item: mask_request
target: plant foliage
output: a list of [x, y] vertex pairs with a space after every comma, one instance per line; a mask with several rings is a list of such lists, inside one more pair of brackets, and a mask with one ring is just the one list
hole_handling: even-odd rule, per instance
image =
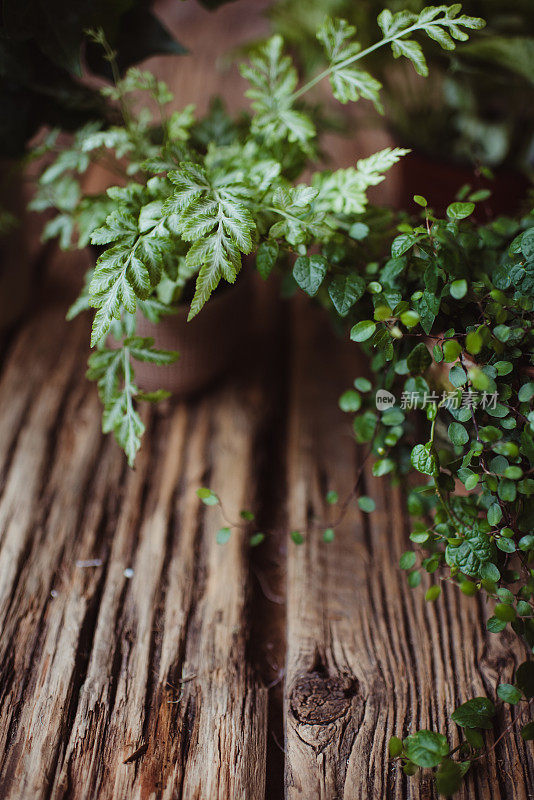
[[[361, 63], [379, 47], [390, 47], [393, 57], [406, 59], [423, 75], [428, 67], [417, 37], [422, 33], [447, 50], [483, 23], [454, 5], [425, 8], [418, 13], [380, 13], [381, 39], [363, 49], [348, 22], [327, 19], [319, 33], [329, 66], [303, 86], [279, 36], [262, 45], [242, 70], [249, 83], [253, 115], [232, 121], [217, 104], [199, 121], [190, 107], [171, 113], [166, 110], [172, 98], [165, 86], [148, 73], [132, 70], [107, 93], [122, 108], [122, 125], [87, 124], [43, 173], [34, 207], [57, 210], [44, 235], [103, 248], [70, 315], [94, 308], [89, 377], [96, 380], [104, 408], [104, 430], [113, 432], [133, 465], [143, 430], [138, 400], [158, 400], [162, 393], [147, 395], [135, 384], [134, 361], [169, 363], [176, 355], [156, 349], [152, 340], [135, 336], [139, 312], [153, 321], [173, 311], [193, 283], [190, 316], [197, 315], [221, 282], [237, 281], [244, 256], [254, 256], [259, 273], [265, 278], [275, 271], [330, 310], [352, 341], [369, 355], [373, 379], [358, 377], [340, 398], [340, 407], [351, 415], [355, 439], [374, 457], [373, 474], [401, 480], [416, 473], [420, 484], [408, 491], [408, 509], [414, 520], [411, 549], [403, 554], [400, 565], [413, 589], [425, 580], [427, 601], [439, 601], [441, 577], [467, 595], [487, 597], [493, 608], [487, 630], [497, 633], [510, 627], [534, 649], [534, 502], [534, 379], [533, 375], [534, 213], [477, 225], [472, 216], [480, 196], [466, 188], [449, 207], [445, 218], [436, 217], [425, 197], [415, 196], [421, 218], [411, 219], [368, 207], [366, 193], [406, 151], [386, 149], [343, 170], [317, 170], [306, 183], [300, 176], [316, 155], [319, 119], [301, 99], [319, 81], [327, 78], [340, 102], [366, 97], [380, 107], [380, 85]], [[491, 729], [495, 708], [490, 698], [468, 698], [451, 716], [464, 735], [460, 747], [453, 750], [443, 733], [423, 730], [390, 741], [390, 752], [410, 775], [420, 768], [433, 770], [438, 791], [446, 797], [456, 791], [471, 762], [485, 752], [484, 731]], [[126, 166], [121, 183], [99, 196], [82, 196], [78, 182], [92, 160]], [[527, 660], [497, 692], [500, 702], [523, 706], [534, 694], [534, 664]], [[205, 505], [220, 506], [220, 498], [206, 486], [197, 492]], [[357, 502], [362, 513], [374, 513], [373, 499], [362, 495]], [[235, 523], [230, 522], [216, 534], [221, 546], [228, 541]], [[137, 112], [133, 98], [144, 91], [150, 101]], [[306, 541], [306, 532], [293, 531], [290, 538], [297, 547]], [[322, 528], [325, 543], [335, 538], [335, 523]], [[522, 738], [534, 737], [534, 723], [523, 721]], [[382, 410], [376, 399], [389, 393], [395, 402]], [[249, 525], [255, 517], [245, 509], [240, 525]], [[332, 488], [325, 501], [333, 506], [340, 500]], [[261, 544], [263, 533], [252, 534], [250, 545]], [[51, 135], [44, 146], [54, 150], [57, 141]]]
[[[65, 247], [77, 236], [80, 247], [90, 242], [103, 250], [71, 315], [87, 308], [95, 308], [91, 344], [99, 349], [88, 375], [113, 386], [113, 391], [101, 391], [105, 430], [112, 430], [133, 463], [143, 429], [134, 404], [142, 395], [133, 382], [130, 365], [136, 313], [142, 312], [154, 320], [173, 308], [192, 278], [196, 282], [189, 317], [197, 315], [222, 280], [232, 284], [238, 277], [244, 257], [257, 250], [258, 269], [264, 276], [295, 253], [294, 280], [312, 296], [319, 291], [329, 268], [330, 255], [317, 256], [308, 252], [319, 243], [327, 247], [352, 228], [351, 222], [367, 208], [366, 188], [382, 181], [385, 172], [407, 151], [389, 148], [344, 170], [315, 172], [309, 185], [296, 180], [317, 149], [317, 121], [300, 99], [317, 81], [329, 76], [335, 96], [343, 102], [371, 95], [378, 104], [379, 85], [358, 63], [367, 55], [354, 38], [354, 30], [341, 20], [326, 20], [318, 35], [325, 47], [329, 65], [325, 72], [298, 88], [298, 74], [278, 35], [273, 37], [256, 51], [241, 71], [248, 81], [253, 115], [239, 124], [226, 117], [217, 105], [205, 119], [196, 121], [193, 107], [169, 113], [172, 96], [165, 85], [149, 73], [131, 68], [122, 79], [102, 30], [92, 36], [103, 48], [116, 76], [116, 85], [104, 89], [105, 96], [116, 103], [123, 117], [120, 126], [90, 122], [77, 132], [69, 149], [61, 149], [42, 175], [33, 207], [41, 211], [53, 207], [58, 213], [45, 227], [45, 238], [58, 237]], [[461, 15], [459, 6], [438, 6], [416, 15], [380, 16], [383, 37], [370, 49], [391, 46], [395, 56], [407, 56], [421, 71], [424, 58], [412, 36], [437, 30], [452, 33], [479, 28], [483, 21]], [[82, 196], [79, 179], [96, 159], [125, 174], [122, 183], [99, 196]], [[342, 282], [339, 275], [330, 290], [343, 314], [357, 301], [361, 287], [357, 279]], [[57, 140], [52, 133], [39, 152], [57, 149]], [[118, 337], [123, 358], [107, 343], [109, 335]], [[140, 109], [135, 103], [140, 92], [148, 99]]]
[[[375, 104], [379, 110], [384, 105], [390, 126], [404, 145], [437, 157], [485, 164], [494, 167], [504, 163], [532, 170], [532, 101], [534, 90], [534, 19], [530, 0], [464, 0], [463, 13], [486, 18], [487, 26], [483, 35], [464, 42], [462, 30], [455, 31], [457, 38], [449, 30], [431, 26], [427, 32], [435, 42], [424, 48], [431, 71], [430, 81], [419, 81], [407, 72], [392, 71], [384, 50], [372, 53], [369, 68], [374, 78], [383, 84], [382, 100]], [[345, 29], [356, 28], [362, 47], [372, 46], [376, 35], [375, 17], [383, 8], [381, 20], [387, 23], [407, 10], [414, 15], [421, 14], [425, 5], [424, 0], [320, 0], [276, 0], [268, 10], [274, 30], [284, 36], [305, 71], [312, 73], [323, 61], [323, 42], [316, 41], [316, 30], [326, 14], [346, 18]], [[404, 50], [419, 58], [417, 43], [395, 45], [396, 55], [401, 56]], [[330, 46], [338, 46], [341, 30], [336, 37], [330, 35]], [[376, 102], [370, 85], [367, 98]], [[426, 73], [426, 66], [421, 62], [417, 69]]]

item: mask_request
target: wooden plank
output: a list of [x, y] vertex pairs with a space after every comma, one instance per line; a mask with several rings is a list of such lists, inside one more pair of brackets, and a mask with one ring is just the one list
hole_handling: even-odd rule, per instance
[[[265, 394], [257, 380], [216, 390], [200, 403], [180, 404], [147, 417], [148, 434], [135, 471], [128, 471], [115, 443], [100, 436], [100, 411], [95, 391], [83, 378], [87, 330], [85, 324], [65, 327], [62, 308], [37, 320], [16, 342], [0, 387], [0, 419], [9, 414], [22, 425], [19, 433], [5, 439], [15, 452], [6, 460], [0, 506], [3, 534], [0, 550], [0, 606], [4, 630], [0, 643], [0, 797], [9, 798], [179, 797], [190, 798], [264, 797], [267, 696], [247, 659], [248, 546], [245, 531], [236, 532], [224, 548], [215, 544], [215, 532], [222, 523], [219, 509], [205, 510], [194, 491], [208, 480], [225, 499], [225, 510], [234, 520], [250, 498], [253, 446]], [[42, 352], [45, 364], [30, 369], [28, 390], [12, 394], [17, 372]]]
[[[459, 741], [456, 726], [446, 727], [451, 709], [472, 696], [494, 692], [503, 666], [522, 657], [517, 641], [492, 638], [484, 629], [481, 608], [446, 585], [443, 599], [435, 607], [424, 603], [422, 590], [410, 591], [397, 565], [399, 556], [406, 547], [408, 529], [400, 492], [385, 479], [373, 479], [366, 468], [362, 491], [374, 497], [378, 510], [368, 518], [351, 506], [330, 545], [323, 544], [316, 522], [329, 519], [324, 499], [327, 489], [336, 489], [343, 499], [354, 486], [362, 454], [353, 443], [347, 417], [336, 408], [336, 399], [361, 370], [354, 346], [345, 346], [331, 336], [326, 318], [301, 304], [295, 316], [288, 454], [288, 506], [291, 528], [306, 531], [304, 545], [289, 546], [287, 571], [287, 677], [285, 697], [286, 789], [288, 800], [350, 798], [428, 798], [434, 796], [428, 777], [407, 781], [397, 766], [387, 763], [387, 742], [391, 734], [403, 736], [420, 727], [435, 727], [448, 734], [453, 745]], [[528, 798], [533, 787], [534, 767], [531, 749], [513, 735], [502, 741], [484, 764], [473, 768], [473, 776], [458, 798]], [[500, 719], [495, 736], [510, 722], [507, 714]]]

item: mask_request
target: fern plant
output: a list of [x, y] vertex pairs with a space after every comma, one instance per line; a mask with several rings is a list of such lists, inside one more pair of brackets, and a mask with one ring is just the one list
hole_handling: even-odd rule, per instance
[[[380, 50], [372, 55], [371, 72], [384, 83], [383, 100], [387, 121], [399, 143], [436, 158], [468, 163], [479, 162], [492, 168], [503, 165], [532, 171], [532, 100], [534, 81], [534, 21], [530, 0], [464, 0], [464, 13], [485, 16], [488, 25], [482, 35], [454, 49], [435, 45], [426, 51], [432, 75], [429, 81], [411, 80], [407, 70], [392, 70], [389, 61]], [[372, 0], [309, 0], [304, 4], [296, 0], [276, 0], [267, 10], [274, 31], [281, 33], [306, 72], [313, 72], [324, 56], [315, 36], [316, 26], [326, 14], [343, 17], [357, 28], [362, 43], [367, 46], [374, 42], [374, 17], [383, 6], [393, 13], [406, 8], [415, 13], [423, 10], [424, 0]]]
[[[97, 380], [104, 407], [104, 429], [112, 431], [133, 465], [143, 431], [136, 401], [158, 399], [162, 394], [146, 396], [136, 386], [132, 361], [139, 359], [170, 361], [174, 355], [155, 350], [152, 342], [135, 339], [135, 314], [142, 313], [155, 320], [172, 311], [189, 281], [196, 281], [189, 319], [197, 315], [221, 281], [235, 283], [244, 257], [256, 251], [258, 268], [265, 278], [277, 262], [298, 257], [297, 281], [307, 288], [334, 267], [326, 257], [308, 255], [309, 249], [334, 244], [340, 237], [358, 245], [350, 233], [367, 204], [366, 189], [382, 180], [386, 170], [407, 151], [386, 149], [346, 170], [316, 172], [309, 184], [296, 182], [317, 151], [318, 135], [314, 117], [301, 98], [322, 79], [329, 77], [334, 95], [343, 103], [365, 97], [380, 105], [380, 83], [361, 66], [369, 54], [380, 47], [391, 47], [394, 58], [406, 57], [421, 75], [427, 72], [425, 58], [415, 35], [424, 34], [449, 47], [483, 25], [480, 19], [461, 15], [461, 5], [425, 7], [421, 14], [381, 12], [378, 21], [383, 36], [364, 50], [354, 38], [355, 29], [342, 20], [326, 20], [318, 34], [329, 63], [327, 69], [300, 87], [297, 72], [278, 35], [257, 50], [241, 71], [249, 83], [252, 114], [241, 123], [224, 118], [222, 126], [216, 112], [197, 122], [191, 107], [167, 114], [171, 96], [167, 88], [151, 74], [134, 69], [105, 93], [119, 105], [124, 124], [105, 127], [93, 122], [78, 131], [70, 148], [61, 151], [42, 176], [34, 208], [56, 208], [59, 213], [46, 227], [44, 237], [57, 236], [66, 247], [76, 230], [80, 247], [89, 242], [104, 248], [70, 314], [94, 307], [91, 344], [98, 349], [91, 359], [89, 376]], [[98, 197], [82, 196], [80, 178], [95, 159], [101, 159], [123, 175], [121, 183]], [[134, 104], [134, 93], [142, 90], [150, 102], [139, 110]], [[100, 31], [92, 35], [105, 49], [112, 65], [115, 59]], [[117, 339], [119, 352], [107, 342], [110, 335]], [[56, 140], [51, 136], [44, 146], [54, 149]]]

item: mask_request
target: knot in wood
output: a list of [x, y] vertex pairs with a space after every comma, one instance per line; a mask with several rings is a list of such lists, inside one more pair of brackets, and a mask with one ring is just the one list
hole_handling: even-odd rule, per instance
[[310, 725], [330, 723], [343, 716], [348, 712], [352, 699], [357, 689], [357, 682], [347, 676], [327, 677], [317, 672], [310, 672], [298, 678], [292, 690], [290, 698], [290, 707], [295, 717], [299, 722]]

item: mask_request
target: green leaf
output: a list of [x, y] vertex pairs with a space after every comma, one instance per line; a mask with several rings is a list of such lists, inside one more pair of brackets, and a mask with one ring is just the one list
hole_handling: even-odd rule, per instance
[[484, 744], [484, 740], [482, 734], [478, 730], [469, 728], [464, 728], [463, 731], [467, 742], [474, 748], [479, 749], [483, 748]]
[[403, 743], [406, 756], [415, 764], [420, 767], [427, 768], [432, 768], [441, 763], [442, 759], [449, 754], [449, 746], [445, 736], [428, 730], [421, 730], [406, 738]]
[[518, 668], [515, 675], [516, 686], [521, 690], [527, 699], [534, 697], [534, 662], [530, 661], [524, 661]]
[[443, 361], [444, 357], [442, 348], [438, 345], [434, 345], [433, 350], [433, 356], [436, 363], [440, 363]]
[[251, 511], [244, 509], [240, 511], [240, 516], [243, 520], [248, 521], [254, 521], [255, 517], [255, 516]]
[[342, 394], [339, 400], [339, 405], [341, 409], [346, 412], [356, 412], [360, 409], [361, 405], [361, 397], [357, 391], [352, 389], [349, 389]]
[[488, 698], [482, 697], [476, 697], [460, 705], [451, 715], [451, 719], [458, 725], [463, 728], [488, 729], [492, 729], [492, 718], [495, 714], [495, 708], [492, 702]]
[[505, 376], [513, 371], [513, 364], [508, 361], [499, 361], [494, 364], [495, 370], [496, 368], [498, 376]]
[[521, 728], [521, 736], [525, 741], [529, 741], [534, 740], [534, 722], [530, 722], [525, 725]]
[[257, 532], [251, 536], [249, 540], [249, 544], [251, 547], [255, 547], [259, 545], [263, 542], [265, 538], [265, 534], [261, 533], [262, 532]]
[[304, 540], [304, 538], [301, 532], [296, 530], [295, 530], [290, 533], [290, 537], [295, 544], [299, 545], [303, 544]]
[[418, 472], [429, 475], [434, 475], [438, 469], [436, 458], [429, 444], [425, 445], [420, 444], [414, 447], [411, 452], [411, 463]]
[[226, 544], [229, 540], [231, 535], [231, 529], [228, 527], [223, 527], [218, 530], [216, 536], [216, 540], [217, 544], [222, 545]]
[[498, 603], [494, 609], [494, 613], [495, 617], [500, 620], [505, 622], [509, 622], [513, 621], [516, 617], [516, 613], [514, 608], [510, 605], [505, 603]]
[[417, 73], [424, 77], [428, 76], [428, 67], [421, 47], [418, 42], [413, 40], [399, 39], [391, 43], [393, 56], [396, 58], [403, 56], [409, 59], [412, 63]]
[[522, 537], [519, 541], [518, 545], [520, 550], [527, 552], [534, 549], [534, 535], [529, 535]]
[[261, 243], [258, 248], [256, 255], [256, 267], [261, 277], [265, 280], [270, 274], [277, 260], [279, 250], [278, 243], [274, 240], [269, 240]]
[[521, 251], [523, 255], [527, 260], [531, 260], [534, 256], [534, 230], [532, 227], [525, 231], [520, 238], [520, 243]]
[[408, 574], [407, 579], [408, 584], [411, 588], [415, 588], [419, 586], [421, 582], [421, 575], [419, 571], [413, 571]]
[[376, 328], [376, 323], [370, 320], [365, 320], [359, 322], [353, 326], [350, 333], [350, 337], [352, 341], [361, 342], [365, 341], [372, 336]]
[[218, 496], [208, 488], [202, 487], [196, 490], [197, 496], [201, 499], [204, 504], [210, 506], [216, 505], [220, 503]]
[[457, 341], [453, 340], [448, 340], [443, 343], [443, 349], [444, 359], [446, 363], [451, 363], [457, 360], [460, 355], [462, 351], [461, 345]]
[[467, 290], [467, 281], [464, 279], [460, 279], [454, 281], [450, 286], [450, 293], [453, 298], [457, 299], [461, 299], [466, 296]]
[[415, 311], [409, 309], [401, 313], [400, 317], [401, 321], [404, 325], [410, 329], [416, 326], [420, 322], [419, 314]]
[[461, 220], [466, 218], [472, 214], [475, 209], [475, 204], [471, 202], [456, 202], [448, 206], [447, 210], [447, 214], [451, 219], [456, 220]]
[[516, 687], [510, 684], [500, 684], [497, 689], [497, 693], [500, 699], [506, 702], [514, 705], [518, 703], [522, 696], [521, 691]]
[[382, 114], [383, 110], [379, 96], [382, 85], [367, 72], [347, 63], [349, 59], [357, 54], [360, 48], [359, 43], [347, 41], [355, 31], [354, 27], [348, 25], [345, 20], [340, 19], [332, 20], [328, 17], [316, 36], [324, 43], [329, 58], [331, 71], [330, 80], [334, 97], [344, 104], [350, 101], [356, 102], [361, 96], [372, 101], [378, 111]]
[[337, 491], [333, 490], [329, 490], [327, 493], [326, 498], [326, 502], [331, 505], [332, 505], [336, 504], [339, 500], [339, 496]]
[[339, 169], [334, 172], [326, 171], [314, 174], [313, 185], [319, 192], [314, 204], [317, 210], [326, 213], [349, 215], [361, 214], [365, 211], [367, 204], [366, 190], [384, 180], [384, 173], [408, 151], [400, 148], [387, 148], [365, 159], [359, 159], [355, 167]]
[[528, 382], [530, 383], [523, 384], [520, 388], [518, 394], [518, 400], [521, 402], [529, 402], [534, 396], [534, 382]]
[[366, 411], [365, 413], [354, 418], [353, 423], [353, 428], [356, 440], [359, 444], [369, 442], [373, 437], [377, 423], [377, 416], [374, 412]]
[[513, 553], [516, 551], [516, 547], [515, 542], [507, 538], [499, 537], [496, 541], [497, 547], [502, 551], [506, 553]]
[[494, 617], [490, 617], [487, 622], [486, 626], [488, 631], [495, 633], [499, 633], [503, 631], [506, 627], [507, 623]]
[[124, 341], [124, 345], [127, 349], [130, 356], [135, 360], [164, 366], [172, 364], [179, 358], [179, 354], [175, 352], [157, 349], [154, 346], [154, 340], [150, 337], [129, 337]]
[[184, 240], [192, 243], [186, 257], [186, 265], [191, 272], [198, 271], [195, 294], [190, 308], [189, 319], [193, 318], [200, 310], [223, 278], [230, 283], [234, 283], [241, 266], [241, 253], [248, 254], [252, 248], [252, 235], [255, 231], [255, 222], [243, 200], [250, 190], [237, 172], [223, 178], [209, 176], [205, 168], [190, 162], [181, 162], [178, 170], [168, 173], [175, 187], [174, 192], [165, 203], [164, 211], [176, 218], [175, 228]]
[[357, 241], [362, 241], [368, 236], [370, 231], [369, 226], [364, 223], [360, 222], [356, 222], [350, 227], [349, 232], [349, 236]]
[[490, 562], [483, 562], [480, 567], [480, 577], [486, 581], [497, 582], [500, 578], [500, 573], [496, 565]]
[[362, 496], [358, 498], [358, 506], [363, 512], [370, 513], [374, 511], [376, 507], [375, 501], [371, 498], [366, 496]]
[[436, 775], [436, 787], [439, 794], [449, 798], [460, 789], [463, 779], [463, 772], [459, 763], [450, 759], [444, 759], [439, 766]]
[[432, 363], [432, 358], [425, 344], [421, 342], [411, 351], [407, 358], [407, 365], [411, 374], [416, 375], [423, 374]]
[[323, 536], [323, 540], [324, 542], [329, 543], [333, 541], [335, 537], [334, 531], [332, 528], [328, 528], [324, 531]]
[[473, 596], [477, 594], [477, 586], [474, 582], [466, 580], [462, 580], [460, 583], [460, 589], [463, 594], [467, 596]]
[[416, 556], [415, 552], [411, 551], [407, 551], [402, 554], [400, 558], [399, 565], [402, 570], [407, 570], [411, 569], [415, 566], [416, 560]]
[[440, 297], [434, 293], [426, 289], [417, 301], [417, 311], [421, 321], [421, 325], [426, 334], [429, 334], [432, 328], [435, 319], [440, 309]]
[[466, 444], [469, 440], [469, 435], [464, 426], [460, 423], [454, 422], [449, 425], [448, 430], [448, 435], [453, 445], [461, 447]]
[[391, 246], [391, 254], [393, 258], [398, 258], [408, 251], [415, 243], [418, 238], [416, 234], [403, 234], [396, 237]]
[[452, 545], [450, 544], [446, 547], [445, 556], [447, 563], [451, 566], [455, 566], [464, 574], [469, 577], [479, 577], [482, 564], [490, 561], [494, 555], [494, 547], [489, 536], [481, 531], [474, 524], [473, 528], [466, 531], [465, 538], [458, 544]]
[[402, 743], [401, 739], [395, 736], [391, 736], [389, 740], [388, 747], [390, 757], [395, 758], [399, 756], [402, 752], [403, 746], [402, 748]]
[[487, 514], [488, 523], [492, 526], [498, 525], [502, 518], [502, 512], [501, 508], [499, 504], [495, 502], [489, 508]]
[[137, 453], [140, 447], [140, 440], [145, 428], [137, 412], [132, 407], [123, 411], [123, 414], [119, 421], [114, 425], [114, 434], [118, 443], [124, 450], [128, 460], [129, 466], [133, 467]]
[[310, 296], [315, 296], [323, 281], [327, 271], [327, 260], [323, 257], [316, 254], [311, 256], [301, 256], [296, 259], [293, 269], [293, 276], [300, 288]]
[[372, 472], [375, 477], [380, 477], [384, 475], [389, 474], [395, 467], [395, 462], [391, 459], [387, 458], [383, 458], [378, 460], [374, 463], [372, 468]]
[[358, 275], [354, 274], [335, 276], [330, 284], [328, 289], [331, 300], [339, 315], [343, 317], [347, 315], [351, 307], [363, 296], [366, 286], [364, 279]]
[[292, 94], [299, 79], [290, 58], [283, 54], [283, 40], [279, 35], [275, 35], [257, 49], [251, 56], [251, 63], [240, 65], [241, 74], [250, 82], [252, 88], [245, 93], [252, 99], [252, 106], [255, 112], [252, 121], [252, 132], [263, 137], [269, 145], [286, 140], [303, 144], [315, 135], [315, 128], [310, 118], [305, 114], [295, 111], [292, 107], [293, 100]]
[[354, 380], [354, 385], [357, 390], [361, 392], [370, 392], [372, 388], [372, 384], [367, 378], [359, 377]]
[[438, 585], [433, 585], [428, 588], [425, 594], [425, 600], [428, 602], [435, 602], [441, 594], [441, 587]]

